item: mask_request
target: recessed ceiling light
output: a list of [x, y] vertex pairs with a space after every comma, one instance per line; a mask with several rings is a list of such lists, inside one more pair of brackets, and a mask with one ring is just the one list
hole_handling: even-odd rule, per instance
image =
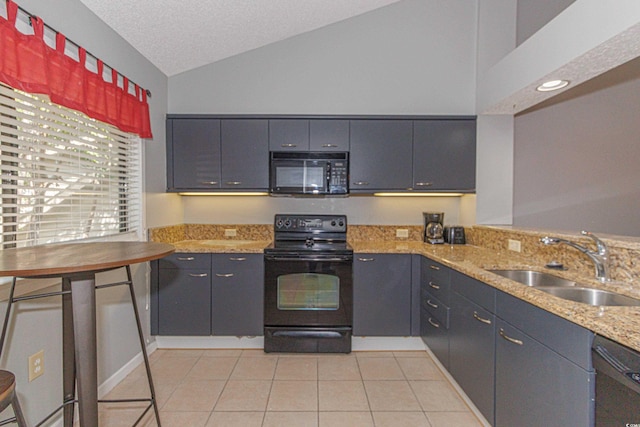
[[552, 80], [544, 83], [537, 87], [536, 90], [544, 92], [557, 90], [566, 87], [569, 83], [569, 81], [565, 80]]

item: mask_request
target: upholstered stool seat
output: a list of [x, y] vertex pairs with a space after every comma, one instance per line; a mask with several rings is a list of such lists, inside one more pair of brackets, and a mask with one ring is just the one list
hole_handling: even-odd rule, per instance
[[0, 412], [4, 411], [8, 406], [12, 406], [14, 413], [14, 418], [2, 421], [0, 421], [0, 426], [10, 422], [16, 422], [21, 427], [26, 427], [26, 423], [20, 407], [15, 388], [16, 387], [16, 383], [14, 374], [8, 371], [0, 370]]

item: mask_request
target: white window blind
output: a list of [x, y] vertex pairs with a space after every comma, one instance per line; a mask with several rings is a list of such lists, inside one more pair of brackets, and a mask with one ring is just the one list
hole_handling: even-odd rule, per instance
[[86, 238], [99, 237], [139, 231], [140, 225], [141, 177], [140, 138], [123, 132], [112, 126], [89, 118], [81, 113], [50, 103], [46, 98], [22, 92], [0, 84], [0, 166], [1, 184], [0, 241], [2, 249]]

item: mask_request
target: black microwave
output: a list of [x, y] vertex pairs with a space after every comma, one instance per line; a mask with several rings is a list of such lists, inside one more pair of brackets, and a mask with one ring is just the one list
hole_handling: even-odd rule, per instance
[[323, 196], [330, 195], [334, 196], [347, 195], [349, 191], [349, 152], [270, 152], [270, 194], [275, 195], [294, 195]]

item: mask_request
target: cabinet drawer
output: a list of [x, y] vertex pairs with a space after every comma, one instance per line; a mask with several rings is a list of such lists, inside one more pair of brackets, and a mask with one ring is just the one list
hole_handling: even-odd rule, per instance
[[438, 323], [442, 325], [445, 329], [449, 329], [449, 314], [450, 308], [424, 289], [423, 289], [421, 293], [421, 308], [429, 312], [430, 315], [438, 320]]
[[481, 282], [456, 271], [452, 271], [451, 276], [451, 290], [467, 298], [477, 304], [495, 314], [496, 289]]
[[430, 260], [426, 258], [422, 258], [421, 269], [421, 287], [426, 287], [431, 294], [439, 299], [446, 304], [449, 304], [450, 274], [450, 269], [436, 262]]
[[434, 354], [447, 369], [449, 366], [449, 337], [447, 331], [439, 321], [432, 316], [430, 314], [427, 310], [421, 308], [421, 337], [425, 343]]
[[211, 269], [211, 255], [207, 253], [175, 253], [159, 260], [159, 268], [196, 269]]
[[496, 309], [496, 314], [501, 318], [543, 344], [572, 361], [584, 369], [591, 370], [591, 354], [590, 350], [593, 337], [592, 332], [573, 323], [519, 299], [502, 292], [497, 292]]

